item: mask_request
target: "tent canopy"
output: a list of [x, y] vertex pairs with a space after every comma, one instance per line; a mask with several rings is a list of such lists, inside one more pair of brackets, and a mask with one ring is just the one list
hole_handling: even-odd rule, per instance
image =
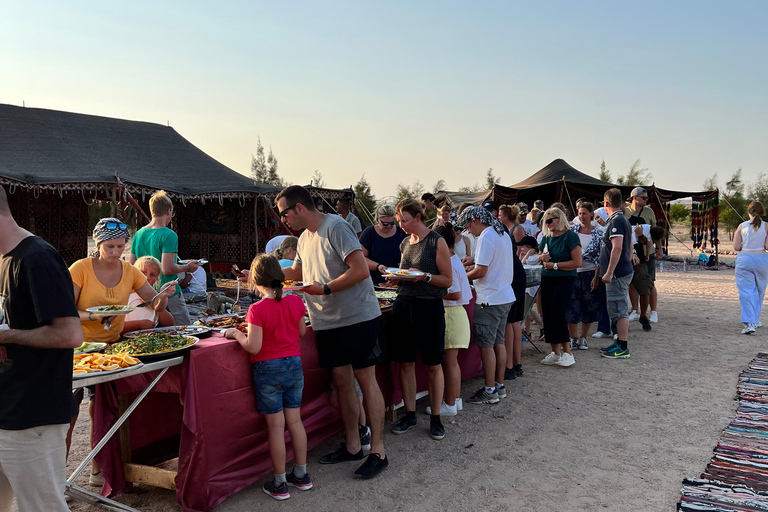
[[274, 191], [281, 188], [256, 182], [220, 163], [189, 142], [172, 128], [158, 124], [43, 109], [29, 108], [0, 104], [0, 176], [30, 186], [41, 186], [57, 184], [115, 183], [115, 172], [124, 183], [187, 196], [228, 193], [248, 195]]
[[556, 159], [546, 166], [526, 179], [508, 187], [515, 189], [523, 189], [541, 186], [560, 182], [564, 180], [568, 183], [605, 188], [605, 189], [618, 186], [612, 183], [608, 183], [588, 175], [578, 170], [571, 166], [563, 159]]
[[474, 192], [462, 192], [438, 191], [436, 195], [436, 204], [442, 204], [446, 201], [453, 209], [457, 209], [462, 203], [470, 203], [474, 205], [479, 205], [492, 194], [492, 190], [484, 190], [486, 191]]

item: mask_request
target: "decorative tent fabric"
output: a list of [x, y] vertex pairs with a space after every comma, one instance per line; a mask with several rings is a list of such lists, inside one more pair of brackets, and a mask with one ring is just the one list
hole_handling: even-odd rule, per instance
[[699, 479], [685, 479], [677, 509], [681, 511], [709, 511], [716, 512], [739, 511], [768, 511], [768, 353], [760, 353], [740, 375], [737, 387], [738, 404], [736, 416], [722, 433], [711, 460]]
[[714, 247], [719, 246], [718, 233], [719, 205], [719, 191], [716, 190], [710, 193], [692, 196], [691, 222], [691, 238], [694, 248], [705, 248], [708, 238]]

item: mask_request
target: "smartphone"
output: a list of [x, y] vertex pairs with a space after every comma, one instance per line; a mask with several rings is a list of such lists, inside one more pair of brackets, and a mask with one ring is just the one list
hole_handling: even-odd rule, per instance
[[232, 266], [232, 270], [234, 274], [238, 277], [242, 277], [243, 275], [242, 271], [239, 268], [236, 264], [233, 264]]

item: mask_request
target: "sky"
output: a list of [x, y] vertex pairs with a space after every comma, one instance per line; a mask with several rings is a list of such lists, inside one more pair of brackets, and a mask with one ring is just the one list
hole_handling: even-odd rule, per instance
[[0, 103], [169, 124], [193, 144], [232, 169], [248, 175], [258, 139], [277, 156], [281, 177], [294, 184], [308, 184], [317, 169], [329, 188], [353, 186], [364, 174], [377, 198], [393, 195], [399, 183], [410, 187], [418, 180], [429, 190], [442, 178], [448, 190], [483, 183], [489, 167], [505, 186], [519, 182], [559, 157], [585, 173], [597, 176], [603, 159], [614, 177], [627, 172], [637, 158], [651, 172], [657, 187], [698, 192], [706, 178], [717, 172], [721, 187], [740, 167], [747, 183], [768, 172], [768, 1], [524, 1], [434, 2], [306, 1], [276, 2], [243, 1], [61, 2], [0, 0]]

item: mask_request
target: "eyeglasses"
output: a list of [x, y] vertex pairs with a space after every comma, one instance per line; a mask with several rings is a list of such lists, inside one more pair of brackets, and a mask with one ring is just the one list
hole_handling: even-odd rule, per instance
[[648, 196], [637, 196], [635, 197], [643, 200], [647, 202], [648, 198]]
[[557, 219], [551, 218], [549, 218], [545, 221], [547, 225], [549, 225], [555, 221]]
[[284, 218], [287, 216], [287, 212], [291, 210], [295, 210], [296, 207], [298, 203], [296, 203], [292, 205], [287, 207], [283, 210], [279, 212], [279, 216], [280, 218]]
[[379, 221], [381, 225], [385, 227], [388, 226], [393, 226], [397, 223], [395, 221], [389, 222]]
[[127, 225], [123, 223], [119, 223], [109, 222], [105, 224], [105, 225], [107, 229], [119, 229], [117, 228], [123, 229], [123, 230], [127, 228]]

